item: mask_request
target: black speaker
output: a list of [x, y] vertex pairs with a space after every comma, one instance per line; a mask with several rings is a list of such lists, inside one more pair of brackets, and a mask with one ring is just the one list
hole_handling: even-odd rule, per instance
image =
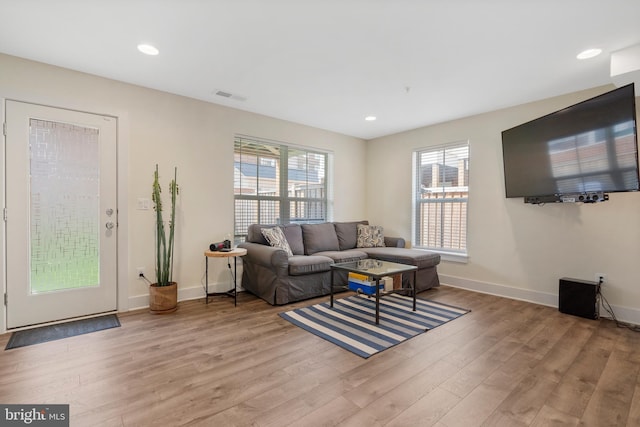
[[598, 300], [599, 285], [597, 282], [566, 278], [559, 279], [559, 300], [558, 307], [560, 312], [590, 319], [598, 319], [599, 315]]

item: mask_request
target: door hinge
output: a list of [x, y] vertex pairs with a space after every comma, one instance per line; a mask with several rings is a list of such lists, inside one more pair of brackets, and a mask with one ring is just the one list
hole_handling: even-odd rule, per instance
[[6, 122], [3, 122], [3, 135], [6, 136], [7, 134], [7, 126]]
[[4, 293], [4, 305], [7, 306], [8, 304], [8, 294], [6, 293]]
[[6, 223], [7, 219], [7, 208], [3, 208], [3, 219]]

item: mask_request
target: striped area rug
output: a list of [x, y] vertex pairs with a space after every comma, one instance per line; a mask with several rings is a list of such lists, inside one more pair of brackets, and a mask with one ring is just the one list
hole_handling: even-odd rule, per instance
[[412, 311], [413, 299], [399, 294], [391, 294], [380, 298], [380, 325], [375, 325], [375, 298], [357, 294], [344, 298], [334, 300], [334, 307], [331, 309], [329, 302], [318, 304], [278, 314], [293, 324], [360, 356], [366, 358], [415, 336], [448, 322], [469, 312], [470, 311], [428, 300], [417, 299], [416, 313]]

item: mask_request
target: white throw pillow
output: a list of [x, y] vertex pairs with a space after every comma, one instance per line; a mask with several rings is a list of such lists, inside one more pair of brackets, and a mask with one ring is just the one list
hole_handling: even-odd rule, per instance
[[281, 249], [287, 252], [288, 257], [293, 255], [293, 254], [289, 244], [283, 232], [279, 227], [275, 227], [271, 228], [265, 228], [260, 231], [272, 247], [276, 247]]

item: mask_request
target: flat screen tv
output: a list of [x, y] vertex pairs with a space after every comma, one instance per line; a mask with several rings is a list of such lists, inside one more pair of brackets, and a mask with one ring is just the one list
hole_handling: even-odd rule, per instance
[[634, 85], [630, 84], [502, 132], [503, 158], [506, 194], [507, 198], [524, 197], [526, 202], [536, 203], [542, 201], [599, 201], [597, 196], [612, 192], [639, 191], [638, 158]]

